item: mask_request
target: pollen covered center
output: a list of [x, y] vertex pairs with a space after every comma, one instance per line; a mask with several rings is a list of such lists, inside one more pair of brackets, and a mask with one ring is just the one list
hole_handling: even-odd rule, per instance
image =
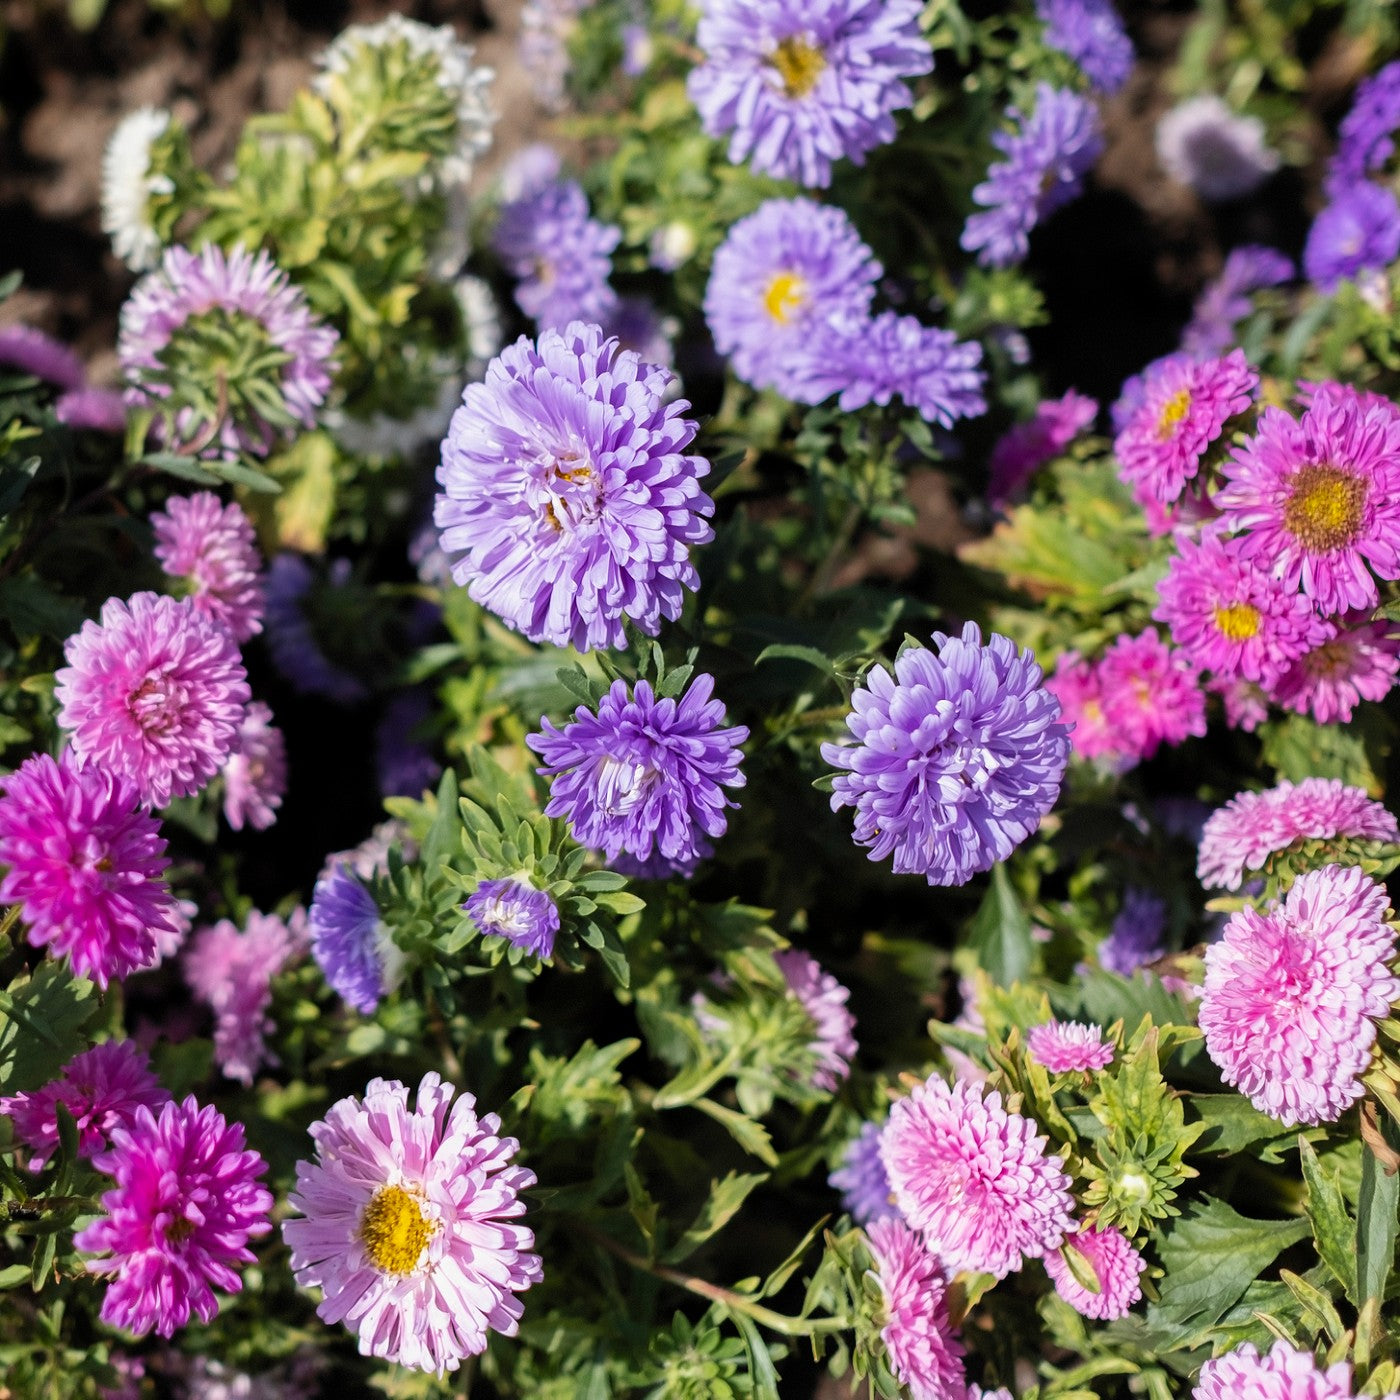
[[1257, 636], [1260, 630], [1261, 616], [1257, 608], [1246, 602], [1237, 601], [1223, 606], [1214, 607], [1214, 621], [1220, 633], [1229, 640], [1237, 642], [1249, 640]]
[[127, 697], [127, 708], [134, 721], [146, 734], [158, 736], [177, 728], [185, 700], [185, 689], [171, 676], [157, 673], [147, 675]]
[[1284, 523], [1289, 532], [1310, 552], [1323, 553], [1344, 547], [1354, 540], [1361, 526], [1368, 488], [1366, 480], [1332, 465], [1316, 464], [1302, 467], [1292, 478], [1290, 496], [1284, 507]]
[[802, 98], [811, 93], [827, 64], [822, 51], [799, 36], [790, 36], [780, 41], [768, 61], [780, 77], [786, 95], [791, 98]]
[[1169, 397], [1164, 404], [1160, 413], [1157, 430], [1158, 438], [1164, 441], [1171, 437], [1177, 426], [1185, 417], [1190, 409], [1191, 397], [1189, 389], [1183, 388]]
[[806, 299], [806, 288], [804, 279], [794, 273], [784, 271], [778, 273], [772, 278], [764, 295], [764, 306], [769, 316], [780, 324], [787, 324], [794, 314], [800, 310]]
[[359, 1233], [369, 1260], [383, 1272], [407, 1276], [416, 1268], [423, 1251], [435, 1231], [436, 1225], [424, 1216], [418, 1200], [400, 1185], [387, 1185], [378, 1190], [363, 1212]]

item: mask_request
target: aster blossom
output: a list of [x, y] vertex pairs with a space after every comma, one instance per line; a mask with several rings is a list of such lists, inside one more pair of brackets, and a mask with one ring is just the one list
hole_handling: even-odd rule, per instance
[[33, 327], [23, 324], [0, 327], [0, 363], [68, 391], [80, 390], [86, 381], [86, 373], [82, 360], [72, 349]]
[[849, 1075], [852, 1060], [858, 1048], [853, 1034], [855, 1019], [846, 1006], [851, 992], [807, 953], [797, 948], [774, 953], [774, 959], [792, 994], [810, 1017], [816, 1034], [809, 1046], [816, 1062], [810, 1080], [819, 1089], [834, 1093]]
[[987, 496], [993, 507], [1003, 507], [1038, 469], [1060, 455], [1076, 437], [1093, 426], [1098, 414], [1098, 402], [1071, 389], [1060, 398], [1040, 401], [1030, 420], [1016, 424], [998, 439], [989, 458]]
[[[1146, 1266], [1146, 1261], [1121, 1230], [1113, 1227], [1081, 1227], [1058, 1250], [1047, 1254], [1043, 1262], [1058, 1294], [1082, 1315], [1097, 1320], [1111, 1320], [1124, 1317], [1142, 1296], [1140, 1277]], [[1097, 1290], [1088, 1287], [1075, 1276], [1066, 1257], [1071, 1250], [1076, 1254], [1079, 1268], [1092, 1274], [1098, 1285]]]
[[245, 825], [262, 831], [274, 824], [286, 790], [287, 766], [285, 740], [281, 730], [272, 725], [272, 711], [260, 701], [251, 701], [247, 707], [233, 746], [221, 769], [224, 785], [223, 812], [232, 830], [242, 830]]
[[1097, 1071], [1107, 1067], [1114, 1057], [1114, 1047], [1099, 1025], [1053, 1020], [1029, 1029], [1025, 1037], [1026, 1050], [1031, 1058], [1052, 1073]]
[[298, 1285], [322, 1290], [317, 1315], [328, 1324], [342, 1322], [359, 1334], [359, 1352], [428, 1372], [456, 1371], [465, 1358], [486, 1350], [488, 1330], [514, 1337], [524, 1308], [518, 1296], [544, 1276], [531, 1230], [515, 1220], [526, 1211], [519, 1194], [535, 1184], [534, 1172], [512, 1164], [520, 1144], [500, 1135], [497, 1115], [478, 1116], [474, 1100], [430, 1072], [419, 1083], [415, 1108], [408, 1109], [408, 1090], [400, 1081], [370, 1080], [363, 1097], [342, 1098], [311, 1130], [318, 1160], [299, 1162], [291, 1203], [305, 1218], [289, 1220], [282, 1228]]
[[139, 807], [135, 784], [104, 770], [78, 769], [68, 754], [59, 762], [44, 753], [27, 759], [18, 770], [0, 780], [0, 861], [9, 867], [0, 886], [0, 902], [19, 905], [30, 943], [69, 958], [75, 972], [102, 985], [157, 963], [159, 935], [174, 935], [181, 926], [177, 904], [163, 877], [169, 861], [158, 821]]
[[1235, 1349], [1203, 1364], [1192, 1392], [1193, 1400], [1235, 1400], [1244, 1395], [1259, 1400], [1352, 1400], [1352, 1369], [1350, 1363], [1339, 1361], [1322, 1370], [1317, 1364], [1311, 1351], [1303, 1351], [1280, 1339], [1265, 1356], [1252, 1343], [1244, 1343]]
[[151, 217], [151, 199], [175, 193], [175, 183], [168, 174], [159, 172], [153, 167], [153, 151], [171, 126], [171, 112], [147, 106], [127, 114], [114, 129], [102, 157], [101, 226], [111, 239], [114, 253], [133, 271], [145, 271], [157, 265], [163, 243]]
[[1348, 723], [1361, 700], [1380, 701], [1390, 692], [1400, 671], [1400, 637], [1387, 620], [1369, 621], [1364, 610], [1336, 617], [1328, 623], [1329, 637], [1301, 657], [1267, 687], [1267, 697], [1284, 708], [1312, 716], [1318, 723]]
[[94, 1167], [115, 1179], [115, 1188], [101, 1197], [105, 1214], [74, 1237], [75, 1248], [103, 1257], [86, 1261], [89, 1273], [112, 1276], [101, 1309], [101, 1320], [140, 1335], [153, 1331], [168, 1338], [195, 1314], [207, 1324], [219, 1311], [212, 1286], [237, 1293], [243, 1285], [235, 1266], [254, 1261], [247, 1241], [270, 1230], [273, 1196], [256, 1180], [267, 1168], [259, 1154], [245, 1149], [242, 1125], [229, 1125], [213, 1106], [202, 1107], [192, 1098], [164, 1104], [157, 1118], [147, 1106], [138, 1108], [132, 1126], [112, 1129], [112, 1148], [94, 1158]]
[[894, 111], [911, 106], [914, 97], [906, 80], [932, 71], [932, 49], [919, 27], [920, 5], [912, 0], [705, 0], [695, 38], [706, 59], [688, 76], [687, 89], [708, 135], [719, 137], [729, 134], [728, 159], [736, 164], [747, 160], [754, 170], [814, 187], [830, 184], [832, 163], [844, 157], [860, 165], [869, 151], [895, 139]]
[[1400, 62], [1390, 62], [1366, 78], [1357, 88], [1351, 108], [1339, 127], [1337, 149], [1329, 165], [1326, 182], [1329, 193], [1358, 183], [1384, 167], [1394, 153], [1394, 134], [1400, 127]]
[[237, 503], [224, 504], [213, 492], [201, 491], [187, 497], [173, 497], [150, 519], [156, 538], [155, 555], [166, 575], [182, 582], [195, 609], [225, 627], [240, 644], [262, 630], [263, 594], [260, 576], [262, 563], [251, 522]]
[[1180, 101], [1159, 120], [1156, 133], [1156, 150], [1162, 165], [1173, 178], [1189, 186], [1208, 201], [1230, 200], [1250, 193], [1279, 167], [1280, 156], [1267, 145], [1265, 128], [1259, 118], [1236, 113], [1218, 95], [1203, 94]]
[[379, 908], [372, 894], [344, 861], [333, 861], [316, 883], [308, 917], [312, 954], [332, 989], [357, 1011], [371, 1015], [390, 988], [401, 959], [383, 926]]
[[1197, 667], [1186, 654], [1163, 643], [1154, 627], [1136, 636], [1121, 634], [1106, 650], [1099, 664], [1103, 713], [1123, 752], [1133, 760], [1151, 758], [1162, 744], [1174, 745], [1206, 733], [1205, 698], [1199, 684]]
[[[344, 706], [367, 699], [367, 689], [358, 677], [327, 658], [314, 633], [304, 604], [316, 580], [309, 562], [300, 554], [284, 551], [272, 557], [265, 577], [267, 646], [277, 670], [298, 693], [322, 696]], [[348, 577], [349, 560], [337, 560], [331, 567], [329, 581], [333, 587], [343, 584]]]
[[1104, 690], [1099, 666], [1072, 650], [1061, 653], [1057, 659], [1055, 671], [1045, 680], [1046, 688], [1061, 704], [1061, 718], [1070, 731], [1073, 753], [1084, 759], [1102, 761], [1110, 770], [1132, 765], [1136, 758], [1119, 747], [1117, 731], [1108, 722], [1103, 706]]
[[611, 862], [624, 853], [643, 861], [655, 853], [674, 866], [692, 859], [704, 837], [719, 837], [727, 828], [726, 809], [734, 805], [723, 790], [744, 786], [741, 745], [750, 734], [746, 726], [725, 727], [724, 705], [713, 698], [714, 678], [700, 672], [677, 698], [658, 698], [647, 681], [639, 681], [631, 694], [625, 681], [617, 679], [599, 702], [596, 714], [580, 705], [573, 721], [560, 730], [542, 718], [542, 732], [529, 735], [526, 742], [544, 761], [538, 772], [552, 778], [546, 816], [566, 816], [575, 840], [602, 850]]
[[1126, 83], [1132, 71], [1135, 55], [1121, 19], [1109, 0], [1037, 0], [1036, 12], [1045, 25], [1045, 40], [1048, 45], [1066, 54], [1079, 65], [1096, 90], [1110, 95], [1119, 91]]
[[1331, 1122], [1364, 1094], [1361, 1078], [1369, 1064], [1378, 1026], [1400, 993], [1400, 982], [1388, 965], [1395, 953], [1395, 930], [1385, 922], [1390, 906], [1385, 890], [1356, 867], [1330, 866], [1300, 874], [1281, 903], [1262, 914], [1247, 906], [1231, 917], [1220, 940], [1207, 949], [1199, 1021], [1208, 1052], [1226, 1083], [1238, 1088], [1259, 1110], [1289, 1125]]
[[500, 938], [540, 958], [549, 958], [562, 922], [558, 908], [549, 893], [520, 878], [483, 880], [462, 907], [483, 935]]
[[546, 330], [536, 345], [524, 336], [491, 362], [484, 384], [468, 384], [443, 446], [435, 518], [456, 579], [474, 599], [531, 640], [588, 649], [625, 647], [625, 619], [650, 636], [680, 614], [685, 590], [699, 586], [689, 550], [710, 539], [713, 504], [698, 482], [710, 469], [705, 459], [684, 453], [698, 426], [684, 416], [687, 400], [665, 401], [675, 376], [619, 348], [596, 327], [575, 321], [562, 331]]
[[891, 1199], [890, 1184], [879, 1152], [883, 1123], [866, 1122], [844, 1150], [839, 1167], [829, 1175], [829, 1184], [841, 1193], [843, 1206], [857, 1224], [865, 1225], [898, 1212]]
[[1353, 280], [1363, 273], [1384, 270], [1400, 255], [1400, 203], [1391, 189], [1364, 180], [1335, 191], [1329, 203], [1319, 212], [1310, 229], [1303, 253], [1303, 268], [1309, 280], [1325, 293], [1335, 292], [1342, 282]]
[[894, 872], [924, 874], [929, 884], [961, 884], [1005, 857], [1036, 829], [1057, 798], [1069, 755], [1068, 731], [1060, 719], [1060, 703], [1042, 685], [1042, 672], [1029, 652], [1020, 652], [1008, 638], [994, 634], [984, 645], [979, 627], [968, 622], [959, 638], [934, 633], [939, 651], [909, 646], [895, 660], [893, 673], [875, 665], [852, 697], [853, 711], [846, 719], [852, 740], [822, 744], [823, 759], [840, 770], [833, 783], [831, 808], [855, 807], [854, 839], [877, 861], [893, 854]]
[[1200, 358], [1224, 356], [1232, 349], [1236, 342], [1235, 326], [1254, 309], [1249, 293], [1291, 281], [1296, 274], [1293, 261], [1275, 249], [1260, 245], [1241, 245], [1230, 252], [1219, 275], [1207, 285], [1195, 302], [1191, 321], [1182, 333], [1181, 350]]
[[1119, 914], [1115, 918], [1108, 937], [1098, 947], [1099, 964], [1105, 970], [1129, 977], [1140, 967], [1161, 957], [1166, 950], [1165, 937], [1167, 918], [1167, 905], [1165, 899], [1145, 889], [1130, 886], [1125, 892]]

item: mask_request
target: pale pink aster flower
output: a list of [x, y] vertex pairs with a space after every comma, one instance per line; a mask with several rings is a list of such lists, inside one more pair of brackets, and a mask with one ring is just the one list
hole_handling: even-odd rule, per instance
[[297, 1188], [289, 1200], [304, 1216], [282, 1226], [298, 1285], [323, 1290], [317, 1313], [325, 1323], [343, 1322], [359, 1334], [359, 1352], [428, 1372], [456, 1371], [463, 1359], [486, 1349], [488, 1329], [514, 1337], [524, 1308], [517, 1296], [544, 1276], [531, 1229], [512, 1221], [526, 1210], [519, 1193], [536, 1184], [533, 1172], [510, 1164], [520, 1144], [500, 1136], [497, 1116], [477, 1117], [474, 1097], [464, 1092], [454, 1105], [455, 1087], [429, 1072], [419, 1084], [416, 1109], [407, 1109], [408, 1089], [399, 1081], [371, 1080], [363, 1101], [353, 1096], [340, 1100], [310, 1129], [320, 1160], [297, 1163]]
[[1196, 476], [1208, 447], [1224, 435], [1228, 421], [1251, 407], [1259, 382], [1258, 374], [1250, 367], [1242, 349], [1220, 358], [1199, 361], [1180, 356], [1167, 357], [1145, 376], [1142, 399], [1114, 441], [1122, 479], [1166, 506], [1179, 499], [1188, 481]]
[[184, 976], [194, 994], [215, 1012], [214, 1058], [225, 1076], [250, 1086], [260, 1065], [280, 1063], [266, 1047], [265, 1037], [276, 1029], [269, 1014], [272, 978], [305, 953], [309, 945], [305, 911], [297, 907], [287, 921], [252, 910], [242, 931], [228, 919], [198, 930], [184, 956]]
[[851, 992], [832, 975], [822, 969], [815, 959], [802, 950], [790, 949], [775, 953], [773, 957], [793, 994], [811, 1019], [816, 1033], [810, 1047], [816, 1059], [811, 1082], [819, 1089], [833, 1093], [849, 1075], [852, 1059], [859, 1048], [853, 1034], [855, 1020], [846, 1005]]
[[[1099, 1320], [1111, 1320], [1124, 1317], [1142, 1296], [1140, 1279], [1146, 1261], [1121, 1230], [1111, 1227], [1099, 1228], [1082, 1228], [1067, 1239], [1060, 1249], [1045, 1256], [1045, 1266], [1058, 1294], [1083, 1316]], [[1064, 1256], [1072, 1249], [1079, 1257], [1079, 1264], [1092, 1272], [1098, 1283], [1098, 1291], [1088, 1288], [1076, 1278]]]
[[1102, 709], [1117, 744], [1133, 758], [1151, 758], [1161, 744], [1177, 745], [1187, 737], [1205, 735], [1205, 696], [1199, 685], [1197, 669], [1186, 654], [1163, 643], [1154, 627], [1137, 636], [1121, 635], [1107, 649], [1098, 666], [1103, 690]]
[[1018, 492], [1038, 469], [1061, 454], [1078, 435], [1093, 425], [1098, 413], [1098, 402], [1071, 389], [1060, 398], [1040, 401], [1030, 420], [1014, 425], [994, 445], [988, 464], [989, 478], [987, 497], [992, 506], [999, 508]]
[[133, 781], [141, 800], [157, 807], [200, 790], [217, 772], [232, 747], [250, 694], [238, 649], [228, 632], [199, 614], [189, 602], [140, 591], [125, 602], [114, 597], [103, 605], [100, 623], [89, 620], [64, 644], [68, 666], [55, 673], [59, 726], [69, 732], [71, 745], [83, 767], [97, 767]]
[[245, 824], [262, 831], [275, 823], [287, 786], [287, 765], [285, 739], [281, 730], [271, 724], [272, 711], [259, 700], [248, 704], [233, 747], [222, 767], [225, 788], [223, 806], [225, 818], [232, 829], [241, 830]]
[[91, 386], [85, 386], [61, 394], [54, 402], [55, 418], [73, 428], [115, 434], [124, 434], [127, 424], [126, 405], [120, 391]]
[[1345, 1360], [1334, 1363], [1324, 1371], [1319, 1368], [1311, 1352], [1298, 1349], [1281, 1340], [1276, 1342], [1267, 1356], [1261, 1356], [1254, 1344], [1247, 1343], [1203, 1365], [1192, 1393], [1193, 1400], [1287, 1400], [1352, 1400], [1352, 1367]]
[[1086, 660], [1075, 651], [1066, 651], [1058, 659], [1055, 672], [1046, 679], [1045, 686], [1061, 703], [1062, 719], [1071, 729], [1071, 742], [1074, 753], [1085, 759], [1101, 759], [1112, 769], [1132, 760], [1119, 745], [1118, 736], [1109, 724], [1103, 708], [1103, 687], [1098, 666]]
[[150, 517], [156, 538], [155, 555], [166, 575], [181, 581], [194, 609], [227, 629], [240, 644], [261, 631], [264, 600], [261, 576], [262, 562], [252, 525], [237, 503], [224, 504], [213, 492], [201, 491], [187, 497], [171, 497], [163, 510]]
[[1363, 700], [1380, 701], [1389, 693], [1400, 670], [1400, 636], [1393, 634], [1394, 623], [1366, 620], [1363, 612], [1336, 617], [1329, 625], [1336, 629], [1335, 635], [1305, 654], [1266, 688], [1267, 697], [1287, 709], [1310, 715], [1320, 723], [1350, 722], [1355, 707]]
[[1267, 699], [1259, 685], [1237, 677], [1228, 679], [1215, 679], [1208, 682], [1207, 689], [1221, 697], [1228, 727], [1251, 733], [1268, 719], [1269, 711]]
[[1053, 1020], [1030, 1029], [1026, 1036], [1026, 1049], [1031, 1058], [1052, 1073], [1097, 1071], [1107, 1067], [1115, 1054], [1113, 1043], [1105, 1038], [1102, 1028], [1093, 1024]]
[[865, 1230], [884, 1302], [884, 1321], [880, 1332], [894, 1376], [907, 1388], [911, 1400], [964, 1400], [967, 1390], [962, 1362], [963, 1348], [952, 1326], [947, 1303], [947, 1280], [938, 1259], [926, 1248], [922, 1240], [898, 1216], [888, 1216], [870, 1224]]
[[1288, 1125], [1331, 1122], [1365, 1093], [1360, 1079], [1369, 1065], [1378, 1026], [1400, 993], [1400, 981], [1387, 965], [1395, 954], [1395, 932], [1384, 922], [1390, 907], [1386, 890], [1356, 867], [1329, 866], [1299, 875], [1282, 902], [1263, 915], [1248, 906], [1230, 917], [1220, 941], [1207, 948], [1199, 1022], [1209, 1054], [1227, 1084], [1238, 1088], [1259, 1110]]
[[191, 1095], [182, 1102], [166, 1102], [157, 1118], [147, 1106], [138, 1108], [132, 1125], [112, 1129], [112, 1149], [95, 1157], [94, 1167], [115, 1179], [115, 1188], [101, 1197], [105, 1214], [74, 1237], [75, 1248], [104, 1257], [87, 1261], [88, 1273], [112, 1276], [100, 1313], [102, 1321], [141, 1335], [153, 1330], [166, 1338], [187, 1324], [192, 1312], [207, 1324], [219, 1310], [211, 1285], [236, 1293], [243, 1286], [235, 1265], [254, 1261], [247, 1241], [270, 1230], [273, 1195], [255, 1180], [267, 1167], [258, 1153], [245, 1149], [242, 1125], [229, 1125], [213, 1106], [201, 1107]]
[[897, 1205], [911, 1226], [919, 1231], [950, 1272], [986, 1272], [1000, 1278], [1021, 1267], [1025, 1258], [1037, 1258], [1058, 1247], [1072, 1226], [1070, 1182], [1058, 1158], [1045, 1153], [1046, 1138], [1036, 1135], [1034, 1120], [1004, 1110], [999, 1092], [987, 1094], [965, 1084], [951, 1086], [933, 1076], [895, 1104], [881, 1139], [882, 1155]]
[[74, 1118], [79, 1134], [78, 1153], [89, 1159], [107, 1147], [113, 1128], [131, 1126], [139, 1106], [157, 1109], [172, 1098], [152, 1073], [147, 1056], [130, 1041], [109, 1041], [76, 1055], [62, 1068], [59, 1077], [41, 1089], [0, 1099], [0, 1111], [11, 1118], [15, 1136], [34, 1151], [28, 1165], [30, 1171], [41, 1171], [58, 1147], [57, 1105], [62, 1104]]

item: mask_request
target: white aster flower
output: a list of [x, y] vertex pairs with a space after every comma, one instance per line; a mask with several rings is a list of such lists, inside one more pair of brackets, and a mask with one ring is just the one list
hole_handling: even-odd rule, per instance
[[172, 117], [167, 110], [143, 107], [123, 118], [109, 140], [102, 163], [102, 228], [111, 238], [115, 253], [134, 271], [147, 271], [158, 263], [163, 245], [148, 213], [151, 196], [172, 193], [175, 187], [169, 176], [151, 172], [151, 150], [168, 128]]
[[462, 319], [467, 354], [465, 378], [467, 382], [478, 380], [483, 377], [487, 365], [500, 351], [503, 338], [497, 303], [489, 285], [477, 276], [465, 275], [455, 281], [454, 290]]
[[1259, 186], [1281, 164], [1279, 154], [1267, 145], [1264, 125], [1258, 118], [1235, 113], [1219, 96], [1207, 94], [1181, 101], [1160, 119], [1156, 133], [1156, 149], [1162, 165], [1174, 179], [1190, 186], [1207, 201], [1226, 200], [1246, 195]]

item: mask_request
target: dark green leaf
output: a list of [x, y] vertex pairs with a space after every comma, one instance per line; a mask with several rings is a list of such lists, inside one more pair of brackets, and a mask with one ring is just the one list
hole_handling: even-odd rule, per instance
[[1356, 1234], [1336, 1175], [1324, 1169], [1310, 1143], [1300, 1135], [1298, 1140], [1303, 1174], [1307, 1187], [1306, 1205], [1319, 1255], [1353, 1302], [1358, 1302], [1357, 1281]]
[[53, 1079], [61, 1066], [84, 1046], [78, 1032], [97, 1009], [96, 990], [90, 981], [74, 978], [65, 964], [51, 961], [40, 963], [31, 977], [20, 976], [0, 998], [0, 1088], [12, 1093], [38, 1088]]
[[7, 515], [18, 505], [41, 464], [41, 459], [35, 456], [18, 463], [6, 463], [3, 472], [0, 476], [0, 517]]
[[221, 478], [191, 457], [169, 452], [158, 452], [146, 455], [140, 459], [141, 463], [175, 476], [202, 485], [218, 485]]
[[976, 955], [980, 967], [998, 984], [1006, 986], [1023, 979], [1030, 972], [1033, 949], [1030, 920], [1018, 898], [1003, 864], [993, 866], [990, 887], [970, 925], [968, 945]]
[[834, 676], [834, 666], [832, 660], [815, 647], [792, 644], [775, 644], [765, 647], [755, 660], [756, 665], [768, 660], [794, 660], [803, 662], [829, 676]]
[[768, 1179], [768, 1173], [744, 1174], [731, 1172], [722, 1179], [711, 1183], [710, 1193], [695, 1220], [675, 1244], [664, 1256], [665, 1262], [675, 1264], [687, 1259], [698, 1247], [724, 1227], [740, 1209], [750, 1193]]
[[[1390, 1175], [1371, 1150], [1363, 1150], [1361, 1184], [1358, 1198], [1356, 1234], [1357, 1282], [1363, 1300], [1377, 1299], [1383, 1301], [1394, 1264], [1397, 1236], [1397, 1216], [1400, 1211], [1400, 1175]], [[1381, 1129], [1392, 1147], [1400, 1146], [1400, 1136], [1388, 1114], [1381, 1113]]]
[[459, 812], [457, 779], [453, 769], [449, 768], [444, 771], [437, 794], [437, 811], [422, 848], [422, 864], [429, 877], [436, 875], [440, 865], [458, 853], [461, 817]]
[[778, 1166], [778, 1159], [767, 1130], [763, 1124], [752, 1119], [741, 1113], [706, 1098], [695, 1099], [694, 1105], [724, 1127], [743, 1149], [772, 1167]]

